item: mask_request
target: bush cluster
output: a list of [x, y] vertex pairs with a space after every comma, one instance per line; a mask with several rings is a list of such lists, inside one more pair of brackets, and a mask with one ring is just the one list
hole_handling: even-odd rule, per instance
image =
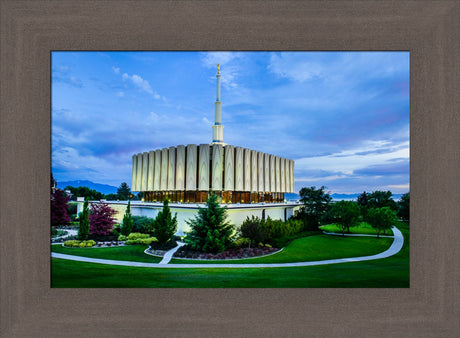
[[128, 245], [132, 245], [137, 244], [149, 245], [153, 242], [158, 240], [154, 237], [150, 237], [148, 234], [136, 233], [132, 233], [127, 236], [121, 234], [118, 238], [119, 241], [126, 241], [127, 246]]
[[91, 247], [95, 245], [97, 243], [93, 240], [86, 240], [82, 241], [78, 240], [69, 240], [64, 242], [64, 246], [71, 247], [81, 247], [79, 248], [87, 247]]
[[[303, 222], [299, 220], [290, 219], [284, 222], [280, 220], [273, 220], [269, 217], [265, 220], [252, 216], [250, 219], [248, 216], [239, 229], [240, 237], [241, 238], [234, 243], [239, 246], [246, 244], [253, 245], [260, 243], [267, 243], [274, 246], [281, 246], [285, 238], [299, 233], [304, 230]], [[251, 243], [247, 243], [248, 240]]]

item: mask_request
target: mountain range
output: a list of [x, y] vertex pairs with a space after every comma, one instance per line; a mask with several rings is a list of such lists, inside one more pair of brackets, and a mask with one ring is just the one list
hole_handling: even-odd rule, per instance
[[[91, 189], [93, 189], [104, 194], [117, 193], [117, 187], [109, 185], [97, 183], [87, 180], [77, 180], [73, 181], [57, 182], [58, 188], [63, 189], [67, 186], [79, 187], [80, 186], [85, 186]], [[334, 193], [330, 195], [335, 201], [344, 200], [356, 200], [360, 193], [350, 194], [340, 194]], [[285, 193], [285, 200], [297, 200], [301, 197], [295, 193]], [[402, 194], [393, 194], [393, 199], [397, 201], [401, 198]]]

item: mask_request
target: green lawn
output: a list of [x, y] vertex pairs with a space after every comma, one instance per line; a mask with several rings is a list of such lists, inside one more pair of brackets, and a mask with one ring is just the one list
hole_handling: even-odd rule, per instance
[[396, 287], [409, 287], [409, 231], [408, 226], [399, 222], [398, 226], [405, 238], [403, 249], [397, 254], [388, 258], [370, 261], [295, 268], [267, 268], [193, 269], [188, 268], [180, 269], [146, 268], [115, 266], [71, 261], [52, 258], [52, 287], [164, 287], [168, 288], [183, 287], [207, 288], [236, 287], [254, 287], [258, 288], [279, 287]]
[[148, 255], [143, 252], [149, 246], [145, 245], [130, 245], [117, 247], [101, 248], [70, 248], [64, 247], [60, 245], [51, 245], [51, 251], [53, 252], [72, 255], [103, 259], [120, 260], [143, 262], [156, 263], [160, 262], [162, 258]]
[[173, 264], [219, 263], [236, 264], [259, 263], [281, 263], [311, 261], [364, 256], [373, 255], [385, 251], [392, 243], [394, 239], [388, 238], [356, 237], [345, 237], [329, 235], [316, 235], [302, 238], [295, 240], [290, 243], [280, 252], [269, 256], [256, 258], [244, 259], [222, 260], [196, 260], [172, 259], [170, 263]]
[[[350, 233], [355, 234], [368, 234], [377, 235], [376, 231], [372, 226], [365, 222], [361, 222], [359, 226], [353, 227], [350, 228]], [[327, 224], [329, 225], [320, 226], [319, 228], [324, 231], [329, 232], [334, 232], [341, 233], [342, 231], [340, 227], [335, 224]], [[393, 235], [393, 230], [389, 229], [385, 231], [385, 235]], [[384, 235], [382, 231], [381, 235]]]

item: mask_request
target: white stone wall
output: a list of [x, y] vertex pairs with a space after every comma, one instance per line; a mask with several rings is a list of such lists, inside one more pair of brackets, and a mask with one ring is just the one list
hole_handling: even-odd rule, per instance
[[197, 186], [196, 181], [197, 183], [197, 145], [193, 144], [188, 144], [187, 147], [186, 171], [186, 190], [191, 191], [196, 190]]
[[276, 192], [276, 188], [275, 173], [275, 157], [274, 155], [270, 155], [270, 192]]
[[175, 190], [185, 190], [185, 146], [183, 145], [178, 145], [176, 151], [176, 175], [175, 186]]
[[280, 159], [277, 155], [275, 158], [275, 184], [276, 184], [275, 188], [275, 192], [281, 192], [280, 175]]
[[233, 191], [235, 186], [234, 185], [235, 170], [234, 163], [234, 157], [235, 159], [234, 150], [234, 146], [228, 145], [227, 144], [224, 148], [225, 156], [224, 155], [225, 160], [224, 181], [224, 190], [229, 191]]
[[286, 187], [287, 192], [291, 192], [290, 175], [290, 160], [286, 159], [285, 160], [285, 167]]
[[198, 174], [199, 181], [198, 182], [198, 190], [203, 190], [207, 191], [210, 187], [209, 177], [210, 153], [210, 148], [209, 144], [199, 144], [199, 155], [198, 159], [199, 163]]
[[255, 150], [251, 150], [251, 192], [257, 192], [258, 190], [258, 175], [257, 156], [257, 151]]

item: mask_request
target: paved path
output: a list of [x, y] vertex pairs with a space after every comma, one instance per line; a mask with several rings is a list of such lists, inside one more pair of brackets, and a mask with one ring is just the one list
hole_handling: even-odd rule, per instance
[[[369, 234], [344, 234], [340, 233], [330, 232], [323, 231], [323, 233], [329, 235], [346, 236], [366, 237], [377, 237], [377, 235]], [[393, 238], [395, 237], [392, 235], [380, 235], [380, 237]]]
[[394, 240], [391, 246], [383, 252], [375, 255], [349, 258], [334, 259], [328, 260], [306, 262], [288, 263], [251, 264], [168, 264], [148, 263], [127, 261], [123, 261], [100, 259], [62, 254], [52, 252], [52, 257], [77, 261], [114, 265], [139, 267], [162, 268], [244, 268], [271, 268], [294, 267], [300, 267], [332, 264], [365, 261], [386, 258], [391, 256], [399, 252], [403, 246], [404, 240], [402, 233], [395, 227], [393, 226]]
[[161, 264], [168, 264], [174, 254], [181, 246], [185, 245], [185, 243], [183, 242], [175, 242], [179, 245], [178, 246], [168, 251], [164, 254], [163, 259], [158, 263]]

